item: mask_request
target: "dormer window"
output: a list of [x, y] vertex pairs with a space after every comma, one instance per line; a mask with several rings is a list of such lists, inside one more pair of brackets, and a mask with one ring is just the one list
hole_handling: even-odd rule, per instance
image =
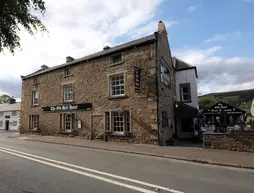
[[70, 68], [65, 68], [64, 72], [64, 76], [68, 76], [72, 75], [72, 69]]
[[122, 62], [123, 60], [122, 54], [118, 54], [111, 56], [112, 65], [113, 64], [118, 64]]
[[33, 85], [38, 85], [38, 77], [34, 77], [33, 81]]

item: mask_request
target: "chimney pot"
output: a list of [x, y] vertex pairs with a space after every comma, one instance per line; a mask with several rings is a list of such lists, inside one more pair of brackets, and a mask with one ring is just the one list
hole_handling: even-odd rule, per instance
[[166, 32], [166, 28], [164, 22], [163, 21], [159, 21], [158, 26], [158, 32]]
[[103, 50], [107, 50], [111, 48], [109, 46], [105, 46], [103, 49]]
[[66, 63], [70, 62], [74, 60], [74, 58], [70, 56], [67, 56], [66, 59]]
[[42, 71], [43, 70], [44, 70], [48, 68], [48, 66], [44, 64], [41, 66]]

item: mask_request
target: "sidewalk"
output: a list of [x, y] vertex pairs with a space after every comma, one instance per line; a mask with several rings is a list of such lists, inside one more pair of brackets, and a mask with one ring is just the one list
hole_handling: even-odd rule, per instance
[[62, 137], [45, 136], [31, 135], [21, 135], [20, 139], [39, 142], [59, 144], [75, 146], [90, 148], [113, 151], [153, 156], [166, 158], [178, 160], [189, 161], [198, 163], [225, 166], [241, 168], [254, 169], [254, 153], [242, 152], [237, 152], [222, 150], [204, 149], [196, 147], [187, 147], [167, 146], [161, 147], [154, 145], [137, 144], [117, 143], [115, 142], [91, 141], [83, 139]]

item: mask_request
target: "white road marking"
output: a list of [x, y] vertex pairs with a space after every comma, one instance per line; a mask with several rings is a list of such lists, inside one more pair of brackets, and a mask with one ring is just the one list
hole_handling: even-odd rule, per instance
[[[36, 158], [38, 158], [34, 160], [40, 159], [42, 160], [38, 160], [40, 163], [44, 161], [40, 161], [43, 160], [51, 162], [58, 164], [72, 167], [78, 169], [80, 169], [98, 174], [100, 174], [106, 176], [131, 182], [142, 185], [157, 189], [159, 189], [173, 193], [184, 193], [184, 192], [173, 189], [168, 188], [166, 187], [160, 186], [153, 184], [137, 180], [129, 178], [116, 175], [108, 173], [103, 172], [96, 170], [84, 167], [71, 164], [64, 162], [43, 157], [27, 153], [11, 149], [2, 147], [0, 147], [0, 151], [4, 151], [4, 152], [13, 154], [14, 156], [13, 152], [15, 152], [15, 156], [17, 152], [19, 157], [23, 156], [30, 159]], [[63, 167], [58, 165], [52, 164], [52, 166]], [[153, 191], [146, 190], [149, 192], [147, 192], [146, 193], [150, 192], [152, 193]], [[47, 165], [52, 163], [44, 162], [48, 164]], [[96, 176], [97, 175], [89, 174], [90, 175]], [[72, 170], [73, 169], [67, 168], [68, 169]], [[81, 171], [75, 170], [76, 171], [80, 172]], [[104, 179], [108, 180], [107, 178]], [[26, 157], [29, 156], [31, 157]], [[32, 157], [34, 158], [29, 158]], [[65, 166], [64, 168], [66, 168]], [[88, 174], [87, 172], [86, 174]], [[97, 177], [99, 177], [98, 175]], [[120, 181], [119, 183], [121, 183]], [[147, 189], [143, 189], [145, 190]], [[20, 155], [21, 154], [23, 155]]]
[[85, 176], [89, 177], [106, 182], [120, 186], [131, 189], [137, 191], [145, 193], [157, 193], [153, 191], [152, 191], [142, 188], [126, 184], [122, 183], [121, 182], [109, 179], [84, 172], [69, 168], [62, 166], [47, 162], [33, 158], [19, 154], [12, 152], [4, 150], [0, 150], [0, 151], [20, 157], [36, 162], [51, 166], [58, 168], [75, 173]]

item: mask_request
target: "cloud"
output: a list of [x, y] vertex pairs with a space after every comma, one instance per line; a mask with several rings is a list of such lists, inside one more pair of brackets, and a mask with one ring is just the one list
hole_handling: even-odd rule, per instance
[[191, 48], [175, 50], [174, 54], [181, 59], [189, 63], [197, 66], [198, 73], [199, 77], [198, 81], [199, 83], [199, 92], [204, 93], [224, 91], [238, 90], [247, 89], [252, 89], [254, 84], [254, 78], [253, 74], [254, 68], [254, 58], [241, 57], [237, 57], [225, 58], [218, 56], [218, 52], [224, 48], [217, 46], [201, 50], [203, 49], [189, 49]]
[[240, 31], [237, 31], [233, 32], [225, 33], [221, 34], [217, 34], [211, 38], [208, 39], [204, 41], [204, 43], [208, 43], [218, 41], [227, 40], [233, 38], [239, 37], [243, 35], [244, 34]]
[[[41, 65], [45, 64], [49, 66], [54, 66], [65, 62], [65, 57], [70, 56], [77, 58], [102, 50], [105, 45], [113, 46], [118, 43], [117, 39], [120, 38], [123, 43], [130, 37], [131, 32], [139, 31], [141, 29], [139, 36], [149, 33], [153, 33], [157, 26], [155, 19], [158, 8], [163, 1], [161, 0], [130, 0], [121, 2], [117, 0], [110, 0], [106, 1], [102, 0], [75, 0], [75, 2], [67, 0], [46, 0], [47, 13], [45, 17], [41, 18], [48, 29], [49, 33], [37, 34], [34, 37], [22, 30], [20, 34], [22, 50], [16, 50], [16, 53], [13, 57], [8, 51], [0, 54], [0, 65], [1, 69], [0, 84], [0, 94], [6, 92], [19, 98], [21, 89], [19, 82], [21, 82], [20, 75], [26, 75], [34, 71], [39, 69]], [[177, 21], [168, 21], [168, 26], [175, 24]]]
[[203, 5], [199, 4], [196, 4], [198, 5], [193, 5], [188, 7], [187, 10], [189, 12], [194, 12], [195, 11]]

